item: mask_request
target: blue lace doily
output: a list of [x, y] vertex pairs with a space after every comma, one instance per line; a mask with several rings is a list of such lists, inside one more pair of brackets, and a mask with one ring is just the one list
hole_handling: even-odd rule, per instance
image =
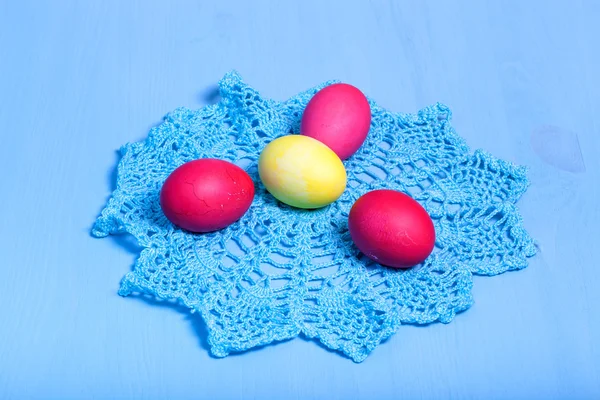
[[[232, 71], [220, 80], [220, 103], [197, 110], [179, 108], [167, 115], [161, 125], [152, 129], [145, 141], [122, 146], [118, 172], [117, 187], [94, 226], [92, 234], [97, 237], [128, 232], [143, 249], [132, 271], [123, 278], [119, 294], [142, 293], [181, 303], [198, 312], [207, 324], [210, 349], [216, 357], [299, 336], [314, 338], [360, 363], [380, 342], [394, 333], [403, 324], [447, 323], [472, 304], [472, 274], [493, 275], [526, 267], [528, 257], [535, 255], [534, 242], [522, 226], [522, 220], [515, 203], [527, 188], [526, 170], [478, 150], [473, 155], [450, 125], [451, 110], [438, 103], [413, 115], [388, 112], [370, 100], [373, 123], [367, 140], [360, 150], [345, 163], [349, 185], [339, 201], [315, 211], [294, 209], [276, 201], [265, 189], [257, 175], [257, 159], [263, 147], [275, 137], [298, 132], [302, 111], [313, 94], [331, 81], [282, 102], [265, 99]], [[256, 197], [245, 217], [222, 231], [208, 234], [190, 234], [175, 227], [163, 216], [158, 197], [163, 182], [174, 169], [185, 162], [204, 157], [227, 159], [247, 170], [257, 186]], [[347, 229], [347, 215], [354, 201], [369, 190], [387, 187], [409, 193], [425, 207], [434, 221], [437, 238], [435, 252], [422, 264], [406, 271], [382, 267], [365, 258], [353, 245]]]

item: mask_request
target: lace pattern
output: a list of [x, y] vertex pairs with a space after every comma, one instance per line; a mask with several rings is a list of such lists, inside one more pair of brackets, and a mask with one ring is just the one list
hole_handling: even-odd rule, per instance
[[[356, 154], [344, 162], [348, 176], [348, 188], [337, 202], [318, 210], [299, 210], [282, 204], [267, 193], [258, 176], [257, 162], [261, 149], [275, 137], [298, 132], [303, 109], [314, 94], [332, 80], [283, 102], [263, 98], [232, 71], [220, 81], [221, 102], [196, 110], [179, 108], [166, 116], [162, 124], [152, 129], [145, 141], [123, 145], [118, 170], [117, 187], [91, 231], [97, 237], [123, 233], [132, 234], [143, 249], [133, 268], [123, 279], [119, 294], [145, 293], [161, 299], [178, 301], [200, 314], [208, 326], [210, 351], [217, 357], [301, 335], [313, 338], [359, 362], [404, 323], [423, 324], [439, 321], [447, 323], [472, 304], [472, 274], [491, 275], [523, 268], [535, 253], [534, 242], [524, 229], [515, 203], [528, 187], [525, 168], [497, 159], [482, 150], [471, 153], [463, 140], [452, 130], [450, 109], [439, 103], [412, 115], [389, 112], [370, 100], [373, 121], [367, 141]], [[222, 231], [206, 234], [192, 234], [176, 228], [164, 217], [159, 204], [159, 194], [163, 181], [176, 167], [188, 161], [207, 156], [235, 162], [250, 174], [257, 188], [253, 204], [242, 219]], [[423, 205], [434, 221], [437, 238], [435, 251], [424, 263], [407, 271], [385, 268], [365, 258], [352, 243], [347, 226], [348, 213], [354, 201], [368, 191], [380, 188], [397, 189], [409, 194]]]

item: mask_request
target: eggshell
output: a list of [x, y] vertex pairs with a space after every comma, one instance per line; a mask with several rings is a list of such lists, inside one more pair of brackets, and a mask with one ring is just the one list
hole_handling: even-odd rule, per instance
[[274, 140], [265, 147], [260, 155], [258, 165], [260, 178], [267, 189], [273, 196], [282, 202], [295, 207], [309, 209], [322, 207], [331, 203], [340, 197], [346, 186], [346, 171], [339, 157], [325, 145], [317, 140], [306, 136], [298, 135], [287, 135]]
[[302, 116], [300, 133], [304, 135], [314, 138], [322, 142], [332, 149], [343, 161], [352, 155], [361, 147], [369, 132], [371, 120], [371, 110], [367, 99], [359, 89], [349, 84], [340, 83], [325, 87], [314, 95], [307, 105]]
[[351, 209], [348, 222], [351, 236], [355, 244], [366, 256], [383, 265], [396, 268], [408, 268], [424, 261], [431, 253], [434, 247], [435, 239], [435, 232], [433, 222], [425, 209], [416, 201], [406, 194], [397, 191], [384, 189], [368, 192], [357, 200]]
[[227, 161], [215, 159], [199, 159], [182, 164], [170, 174], [164, 183], [160, 195], [160, 203], [165, 216], [175, 225], [192, 232], [210, 232], [224, 228], [241, 218], [249, 208], [253, 200], [255, 191], [253, 182], [249, 175], [241, 168]]

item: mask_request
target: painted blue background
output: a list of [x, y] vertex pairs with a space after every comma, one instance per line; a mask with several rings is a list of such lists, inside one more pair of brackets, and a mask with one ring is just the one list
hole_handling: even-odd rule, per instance
[[[598, 257], [600, 133], [600, 2], [594, 1], [326, 1], [320, 0], [288, 1], [48, 1], [0, 0], [0, 396], [4, 399], [271, 399], [587, 399], [600, 398], [600, 275]], [[169, 111], [178, 106], [199, 107], [213, 100], [210, 95], [220, 77], [233, 68], [265, 95], [280, 100], [333, 77], [354, 84], [387, 108], [408, 113], [440, 100], [454, 111], [454, 126], [471, 146], [530, 168], [531, 187], [519, 203], [527, 227], [541, 248], [528, 269], [492, 278], [475, 278], [475, 305], [448, 325], [404, 328], [359, 365], [301, 339], [222, 359], [209, 357], [204, 325], [181, 310], [117, 296], [120, 277], [130, 269], [138, 250], [128, 238], [91, 239], [90, 226], [104, 204], [114, 182], [115, 151], [124, 142], [140, 140]]]

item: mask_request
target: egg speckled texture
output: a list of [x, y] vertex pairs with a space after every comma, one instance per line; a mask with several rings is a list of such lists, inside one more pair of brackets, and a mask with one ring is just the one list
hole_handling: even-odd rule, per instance
[[398, 268], [409, 268], [424, 261], [432, 252], [435, 242], [435, 232], [433, 222], [425, 209], [416, 201], [406, 194], [397, 191], [384, 189], [369, 192], [360, 197], [351, 208], [348, 223], [351, 236], [356, 245], [366, 256], [383, 265]]
[[359, 89], [349, 84], [339, 83], [325, 87], [314, 95], [307, 105], [302, 116], [300, 133], [304, 135], [317, 139], [329, 147], [343, 160], [348, 158], [352, 155], [362, 146], [369, 132], [371, 120], [371, 110], [367, 99]]
[[327, 146], [315, 139], [301, 135], [287, 135], [274, 140], [265, 147], [260, 156], [258, 164], [260, 177], [267, 190], [276, 198], [282, 202], [295, 207], [308, 209], [319, 208], [329, 204], [338, 199], [345, 189], [346, 185], [346, 172], [343, 164], [339, 157]]
[[227, 161], [216, 159], [199, 159], [182, 164], [170, 174], [164, 183], [160, 195], [160, 203], [165, 216], [175, 225], [192, 232], [210, 232], [225, 228], [242, 217], [249, 208], [253, 200], [255, 191], [253, 182], [249, 175], [241, 168]]

